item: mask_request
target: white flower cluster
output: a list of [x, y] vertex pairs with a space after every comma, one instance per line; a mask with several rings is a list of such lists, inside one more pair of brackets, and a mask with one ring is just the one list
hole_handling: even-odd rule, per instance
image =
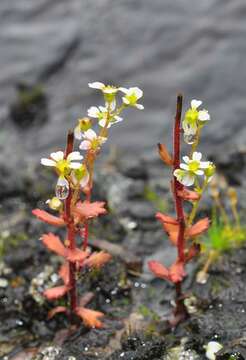
[[[76, 139], [81, 140], [80, 149], [96, 154], [101, 147], [107, 140], [107, 129], [124, 119], [118, 115], [127, 107], [134, 107], [141, 110], [144, 109], [143, 105], [138, 103], [138, 101], [143, 95], [143, 91], [137, 87], [125, 88], [106, 85], [100, 82], [88, 83], [90, 88], [102, 90], [105, 102], [104, 106], [91, 106], [88, 110], [88, 118], [86, 117], [78, 120], [78, 123], [74, 130], [74, 135]], [[56, 195], [58, 199], [63, 200], [68, 197], [70, 184], [84, 188], [88, 183], [90, 179], [90, 175], [87, 169], [85, 161], [82, 163], [83, 157], [78, 151], [71, 152], [65, 159], [65, 155], [63, 151], [58, 151], [50, 154], [50, 158], [41, 158], [41, 164], [45, 166], [54, 167], [58, 175], [58, 179], [56, 189]], [[90, 118], [98, 119], [98, 124], [101, 128], [98, 134], [92, 129], [92, 121]], [[118, 108], [117, 105], [116, 96], [118, 92], [123, 92], [122, 103]], [[47, 201], [51, 208], [59, 206], [55, 198], [55, 201]]]
[[[212, 162], [208, 161], [201, 161], [202, 157], [201, 153], [196, 151], [192, 151], [191, 157], [185, 156], [183, 157], [184, 163], [180, 163], [180, 168], [174, 171], [174, 175], [180, 183], [186, 186], [192, 186], [194, 183], [196, 186], [196, 179], [202, 176], [205, 178], [206, 183], [210, 182], [215, 172], [215, 166]], [[198, 110], [202, 103], [203, 102], [199, 100], [193, 99], [191, 102], [191, 107], [186, 111], [182, 125], [184, 133], [184, 139], [188, 144], [192, 144], [197, 140], [197, 146], [199, 139], [199, 131], [203, 126], [206, 122], [210, 120], [210, 116], [207, 110]]]

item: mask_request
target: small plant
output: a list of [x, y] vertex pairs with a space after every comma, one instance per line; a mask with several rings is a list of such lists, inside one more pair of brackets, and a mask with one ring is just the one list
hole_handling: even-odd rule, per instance
[[230, 204], [232, 216], [227, 212], [222, 202], [220, 193], [221, 191], [217, 182], [213, 181], [210, 187], [211, 189], [211, 195], [215, 203], [212, 213], [212, 223], [206, 236], [203, 241], [203, 250], [205, 261], [204, 265], [201, 271], [198, 272], [197, 277], [197, 282], [203, 284], [207, 283], [209, 266], [224, 253], [234, 248], [239, 248], [246, 239], [246, 228], [241, 225], [240, 217], [237, 209], [238, 201], [237, 193], [235, 189], [224, 184], [226, 194]]
[[[56, 211], [59, 215], [55, 215], [40, 209], [33, 210], [33, 214], [42, 221], [57, 227], [63, 227], [67, 229], [67, 234], [64, 241], [52, 233], [44, 234], [41, 239], [43, 243], [47, 248], [63, 258], [64, 262], [59, 271], [60, 277], [63, 281], [64, 285], [45, 290], [44, 295], [48, 300], [55, 300], [69, 294], [70, 306], [69, 310], [64, 306], [58, 306], [50, 312], [49, 317], [62, 312], [76, 315], [81, 318], [86, 326], [99, 328], [103, 325], [100, 319], [105, 315], [100, 312], [85, 308], [85, 298], [78, 299], [77, 288], [77, 276], [80, 271], [87, 268], [100, 268], [112, 257], [106, 252], [90, 252], [88, 245], [90, 220], [106, 213], [105, 202], [92, 202], [91, 198], [93, 186], [95, 160], [99, 156], [101, 148], [108, 138], [108, 129], [114, 124], [123, 120], [120, 116], [123, 110], [129, 107], [144, 108], [138, 101], [144, 93], [138, 88], [134, 87], [128, 89], [109, 86], [99, 82], [89, 84], [89, 87], [101, 90], [105, 104], [99, 107], [93, 106], [88, 109], [88, 117], [79, 119], [74, 131], [68, 133], [65, 152], [59, 151], [51, 153], [49, 158], [41, 158], [42, 165], [54, 168], [58, 178], [55, 190], [56, 196], [46, 202], [51, 210]], [[74, 145], [74, 137], [81, 141], [79, 148], [85, 152], [85, 156], [81, 155], [79, 151], [73, 151]], [[92, 118], [96, 119], [100, 129], [98, 135], [92, 128], [93, 122]], [[121, 104], [117, 104], [117, 95], [119, 91], [123, 93]], [[82, 240], [80, 247], [77, 246], [76, 236], [80, 236]]]
[[[174, 310], [173, 318], [169, 321], [173, 327], [188, 316], [184, 303], [184, 296], [182, 292], [182, 283], [186, 275], [185, 270], [185, 265], [199, 253], [200, 247], [197, 237], [206, 231], [209, 226], [209, 219], [206, 217], [194, 223], [200, 201], [203, 194], [215, 171], [215, 165], [209, 161], [202, 161], [202, 154], [197, 149], [200, 139], [201, 131], [204, 125], [210, 121], [210, 114], [205, 110], [198, 110], [202, 102], [197, 100], [191, 100], [191, 106], [185, 114], [181, 127], [182, 105], [182, 96], [178, 94], [173, 136], [173, 155], [170, 155], [165, 145], [159, 144], [159, 154], [164, 163], [172, 168], [173, 179], [171, 183], [176, 212], [175, 218], [159, 212], [156, 214], [156, 218], [160, 221], [171, 242], [177, 249], [177, 260], [168, 268], [156, 261], [150, 261], [148, 265], [150, 270], [158, 277], [169, 281], [175, 284], [176, 294], [176, 306]], [[180, 136], [183, 130], [184, 136], [184, 141], [191, 146], [190, 156], [183, 156], [184, 163], [180, 163]], [[189, 215], [184, 212], [184, 201], [191, 202], [192, 206]], [[192, 190], [186, 188], [193, 186]]]

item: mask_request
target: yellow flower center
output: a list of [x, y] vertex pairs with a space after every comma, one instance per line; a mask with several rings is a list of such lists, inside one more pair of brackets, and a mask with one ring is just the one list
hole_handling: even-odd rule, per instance
[[68, 160], [64, 159], [63, 160], [59, 160], [56, 164], [56, 168], [60, 174], [61, 175], [66, 175], [68, 174], [70, 170], [69, 168], [69, 164], [70, 162]]
[[201, 164], [197, 161], [194, 160], [192, 161], [188, 164], [189, 170], [189, 171], [194, 172], [198, 170], [200, 165]]

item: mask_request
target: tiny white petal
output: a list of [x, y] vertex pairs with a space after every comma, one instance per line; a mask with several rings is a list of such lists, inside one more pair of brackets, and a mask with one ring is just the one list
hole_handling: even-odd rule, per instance
[[91, 142], [87, 140], [83, 140], [85, 141], [82, 141], [79, 147], [81, 150], [89, 150], [91, 147]]
[[205, 173], [201, 170], [197, 170], [196, 169], [195, 174], [200, 176], [204, 174]]
[[128, 89], [123, 87], [120, 87], [119, 90], [124, 93], [127, 94], [128, 93]]
[[122, 99], [125, 104], [128, 105], [130, 104], [130, 101], [125, 97], [122, 98]]
[[209, 167], [210, 166], [210, 162], [208, 161], [202, 161], [204, 162], [200, 162], [200, 168], [205, 169]]
[[64, 155], [63, 151], [56, 151], [58, 152], [54, 152], [50, 154], [50, 157], [56, 161], [59, 161], [64, 159]]
[[181, 169], [188, 171], [189, 170], [189, 166], [186, 164], [181, 163], [180, 166]]
[[136, 104], [136, 106], [135, 104], [136, 108], [140, 109], [138, 110], [143, 110], [144, 108], [145, 107], [141, 104]]
[[102, 83], [100, 82], [92, 82], [94, 83], [90, 83], [87, 85], [91, 88], [98, 89], [102, 89], [106, 86]]
[[79, 153], [81, 152], [75, 151], [73, 152], [72, 152], [68, 155], [67, 160], [69, 161], [78, 160], [82, 160], [83, 158], [83, 156]]
[[97, 135], [95, 131], [91, 129], [90, 129], [86, 131], [85, 131], [83, 135], [82, 136], [87, 139], [92, 140], [98, 137], [97, 136]]
[[198, 115], [198, 119], [201, 121], [209, 121], [210, 119], [210, 113], [209, 115], [208, 111], [204, 110], [200, 110], [202, 111], [199, 111]]
[[[99, 121], [99, 125], [102, 127], [105, 127], [106, 123], [106, 119], [104, 119], [106, 118], [102, 119]], [[108, 126], [109, 129], [111, 127], [111, 123], [109, 123]]]
[[130, 91], [136, 95], [139, 100], [143, 95], [143, 92], [140, 88], [136, 87], [133, 87], [129, 89]]
[[194, 99], [191, 101], [191, 108], [193, 109], [197, 109], [202, 103], [202, 101]]
[[81, 130], [79, 125], [77, 125], [74, 130], [74, 135], [76, 139], [81, 140], [82, 139], [82, 135]]
[[89, 117], [96, 118], [98, 118], [100, 111], [97, 107], [93, 106], [89, 108], [87, 112]]
[[202, 157], [202, 153], [200, 152], [194, 152], [192, 158], [192, 159], [196, 161], [200, 161]]
[[116, 121], [114, 122], [119, 122], [123, 121], [123, 118], [118, 116], [114, 116], [114, 118]]
[[183, 156], [183, 159], [185, 163], [189, 163], [190, 161], [189, 157], [187, 156]]
[[56, 162], [53, 160], [45, 158], [42, 158], [41, 160], [41, 164], [45, 166], [53, 166], [51, 167], [56, 166]]
[[69, 168], [74, 169], [79, 169], [81, 166], [81, 164], [76, 162], [72, 162], [69, 164]]

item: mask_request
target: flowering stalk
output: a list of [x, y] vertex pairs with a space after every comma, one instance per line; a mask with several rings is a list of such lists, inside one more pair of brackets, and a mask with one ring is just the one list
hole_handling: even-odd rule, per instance
[[[184, 163], [180, 163], [180, 146], [182, 103], [182, 95], [178, 95], [175, 120], [173, 134], [173, 156], [170, 155], [165, 145], [158, 144], [160, 157], [165, 164], [172, 168], [173, 177], [172, 188], [176, 212], [176, 218], [157, 212], [156, 217], [161, 223], [171, 242], [177, 249], [177, 257], [175, 262], [168, 268], [156, 261], [150, 261], [148, 264], [151, 271], [158, 277], [170, 281], [175, 285], [176, 293], [176, 306], [173, 313], [174, 317], [169, 321], [173, 327], [188, 316], [184, 303], [184, 296], [182, 293], [182, 283], [186, 275], [185, 270], [185, 265], [199, 253], [200, 246], [197, 237], [206, 231], [209, 226], [209, 219], [205, 218], [193, 223], [201, 197], [208, 183], [211, 179], [215, 170], [215, 166], [210, 162], [201, 161], [202, 154], [196, 151], [200, 137], [200, 132], [206, 121], [210, 120], [210, 116], [206, 110], [197, 110], [202, 102], [197, 100], [191, 100], [191, 107], [186, 113], [182, 124], [185, 141], [193, 147], [190, 156], [183, 156]], [[184, 201], [188, 201], [192, 203], [192, 210], [188, 217], [184, 212], [183, 205]], [[204, 178], [203, 184], [200, 184], [199, 176]], [[196, 185], [192, 191], [186, 187]]]
[[[58, 212], [58, 217], [42, 209], [34, 209], [33, 213], [38, 219], [56, 227], [66, 227], [66, 240], [63, 241], [53, 233], [43, 234], [42, 241], [47, 248], [63, 258], [64, 262], [59, 271], [59, 275], [64, 284], [44, 291], [44, 296], [49, 300], [57, 300], [68, 294], [70, 299], [70, 311], [64, 306], [57, 306], [49, 312], [49, 318], [62, 312], [76, 315], [81, 318], [86, 326], [100, 328], [103, 324], [100, 319], [105, 315], [101, 312], [85, 308], [84, 303], [77, 297], [77, 273], [86, 268], [100, 268], [111, 259], [111, 255], [103, 251], [99, 252], [91, 252], [88, 247], [89, 227], [89, 220], [97, 217], [106, 213], [105, 202], [91, 202], [91, 196], [93, 185], [94, 164], [103, 144], [107, 139], [110, 126], [123, 120], [119, 115], [128, 106], [144, 109], [142, 105], [137, 103], [144, 93], [138, 88], [117, 88], [97, 82], [88, 85], [102, 91], [106, 106], [92, 107], [88, 110], [88, 116], [98, 119], [98, 125], [102, 128], [98, 136], [92, 128], [92, 119], [88, 118], [79, 119], [74, 131], [68, 133], [65, 152], [61, 151], [52, 152], [49, 158], [41, 158], [42, 165], [54, 168], [58, 176], [55, 192], [56, 196], [46, 201], [50, 209]], [[73, 151], [74, 145], [74, 137], [82, 141], [79, 148], [86, 151], [85, 158], [78, 151]], [[117, 109], [116, 94], [120, 91], [124, 93], [121, 104]], [[82, 235], [82, 250], [76, 246], [76, 234]]]
[[[71, 251], [74, 251], [76, 247], [75, 238], [75, 229], [73, 219], [71, 216], [71, 202], [73, 195], [73, 191], [70, 187], [68, 196], [65, 202], [65, 208], [64, 217], [66, 221], [67, 233], [68, 246]], [[69, 261], [69, 284], [68, 282], [70, 301], [70, 306], [71, 312], [75, 312], [77, 305], [76, 278], [75, 280], [76, 268], [76, 264]], [[68, 156], [73, 151], [74, 141], [74, 136], [73, 132], [69, 131], [67, 138], [67, 144], [65, 154], [65, 160]]]

